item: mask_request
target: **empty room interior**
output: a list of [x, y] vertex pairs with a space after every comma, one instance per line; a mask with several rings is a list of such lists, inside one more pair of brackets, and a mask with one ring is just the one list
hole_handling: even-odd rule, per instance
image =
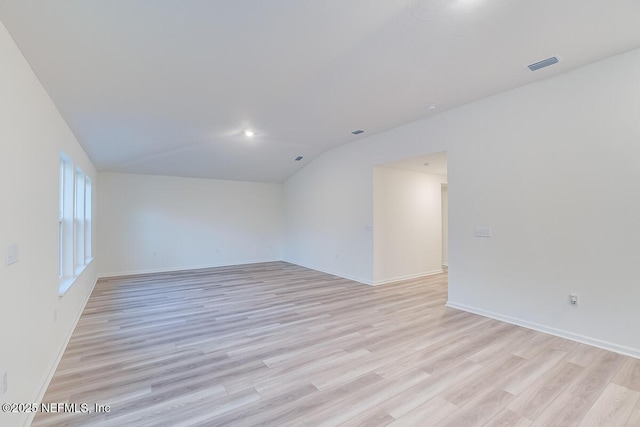
[[0, 271], [0, 427], [35, 426], [640, 426], [640, 226], [640, 1], [393, 0], [89, 1], [0, 0], [0, 124], [2, 196], [0, 243], [4, 262]]

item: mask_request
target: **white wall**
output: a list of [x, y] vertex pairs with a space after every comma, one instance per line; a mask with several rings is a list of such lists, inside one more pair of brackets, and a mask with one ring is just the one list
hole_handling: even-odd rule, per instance
[[[448, 156], [450, 304], [485, 314], [640, 356], [640, 316], [636, 305], [640, 298], [636, 267], [640, 261], [640, 229], [635, 225], [640, 217], [640, 169], [637, 162], [640, 157], [640, 49], [442, 113], [431, 118], [336, 148], [326, 153], [285, 182], [286, 260], [343, 275], [372, 278], [373, 243], [361, 229], [372, 218], [372, 168], [376, 164], [447, 150]], [[474, 226], [492, 226], [492, 239], [473, 237]], [[569, 306], [568, 295], [572, 291], [579, 295], [579, 307]], [[332, 257], [338, 248], [349, 263], [338, 264]]]
[[[2, 257], [0, 264], [0, 385], [3, 373], [7, 373], [8, 387], [6, 395], [0, 389], [0, 402], [35, 402], [41, 399], [63, 349], [91, 291], [97, 277], [95, 261], [90, 264], [63, 297], [58, 297], [58, 186], [60, 150], [65, 151], [96, 183], [96, 173], [94, 168], [2, 24], [0, 25], [0, 141], [2, 148], [0, 159], [0, 198], [2, 205], [0, 213], [0, 250]], [[0, 426], [25, 425], [30, 417], [26, 414], [12, 414], [0, 413]], [[4, 260], [8, 245], [19, 244], [19, 263], [6, 267]], [[94, 229], [97, 218], [94, 214]]]
[[[640, 230], [636, 225], [640, 212], [640, 171], [637, 161], [640, 157], [640, 83], [640, 51], [633, 51], [503, 95], [489, 101], [466, 107], [460, 111], [475, 135], [472, 141], [453, 145], [450, 150], [449, 187], [450, 205], [450, 304], [531, 325], [640, 356], [640, 343], [638, 305], [640, 294], [636, 267], [640, 259]], [[494, 235], [491, 239], [473, 238], [473, 226], [492, 226]], [[574, 292], [579, 295], [579, 307], [571, 307], [567, 295]]]
[[98, 205], [99, 216], [102, 220], [98, 230], [100, 241], [98, 248], [100, 276], [104, 276], [271, 261], [282, 259], [282, 185], [274, 184], [113, 173], [100, 172], [99, 177], [100, 199]]
[[373, 284], [373, 216], [372, 187], [373, 177], [372, 168], [366, 164], [361, 164], [351, 157], [352, 152], [358, 153], [352, 146], [348, 146], [342, 151], [331, 150], [298, 172], [294, 178], [285, 182], [284, 189], [286, 196], [284, 201], [285, 235], [285, 245], [284, 260], [296, 264], [337, 275], [368, 284]]
[[374, 167], [374, 284], [382, 284], [442, 272], [442, 183], [446, 181], [446, 177], [419, 172], [381, 167]]
[[[455, 121], [442, 113], [429, 121], [417, 122], [329, 150], [284, 182], [285, 247], [284, 260], [293, 263], [373, 285], [373, 166], [394, 161], [445, 151], [448, 143], [447, 127], [455, 127]], [[430, 129], [431, 135], [425, 136], [425, 129]], [[437, 126], [444, 121], [448, 126]]]

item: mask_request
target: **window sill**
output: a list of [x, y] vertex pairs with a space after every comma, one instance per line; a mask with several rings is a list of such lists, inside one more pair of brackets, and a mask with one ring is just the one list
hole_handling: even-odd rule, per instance
[[63, 297], [79, 277], [86, 268], [93, 260], [93, 258], [91, 258], [86, 261], [86, 264], [78, 267], [74, 272], [75, 275], [72, 277], [62, 278], [59, 283], [58, 296]]
[[73, 284], [77, 278], [77, 276], [75, 277], [61, 279], [59, 286], [58, 295], [60, 297], [64, 296]]

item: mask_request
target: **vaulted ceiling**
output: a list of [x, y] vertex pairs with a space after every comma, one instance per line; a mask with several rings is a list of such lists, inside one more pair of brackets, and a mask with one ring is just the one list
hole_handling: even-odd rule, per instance
[[[0, 0], [0, 17], [82, 145], [99, 170], [254, 181], [281, 182], [322, 152], [338, 145], [384, 131], [496, 93], [538, 80], [640, 46], [640, 0], [143, 0]], [[525, 65], [556, 55], [560, 63], [533, 73]], [[366, 131], [356, 137], [350, 133], [357, 128]], [[256, 133], [252, 138], [243, 134], [248, 128]]]

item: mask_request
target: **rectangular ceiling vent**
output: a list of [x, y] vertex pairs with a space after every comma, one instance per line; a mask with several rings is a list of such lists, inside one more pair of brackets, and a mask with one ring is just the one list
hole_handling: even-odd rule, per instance
[[352, 131], [351, 133], [355, 135], [357, 135], [363, 133], [364, 133], [364, 131], [359, 129]]
[[531, 71], [536, 71], [554, 64], [558, 63], [559, 61], [558, 57], [554, 56], [535, 63], [531, 64], [527, 66]]
[[303, 156], [298, 156], [293, 160], [297, 161], [301, 161], [303, 158]]

